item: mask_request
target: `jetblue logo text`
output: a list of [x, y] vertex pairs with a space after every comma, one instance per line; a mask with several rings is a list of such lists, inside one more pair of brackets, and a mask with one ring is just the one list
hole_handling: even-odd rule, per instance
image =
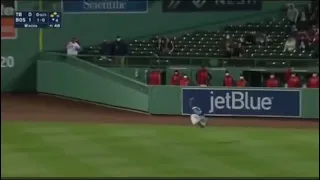
[[214, 91], [211, 91], [210, 94], [211, 95], [210, 100], [210, 109], [209, 113], [214, 113], [215, 109], [233, 109], [238, 110], [242, 109], [251, 110], [270, 110], [272, 106], [272, 97], [250, 97], [248, 92], [234, 92], [226, 93], [225, 96], [219, 96], [215, 97], [214, 95]]
[[233, 90], [211, 89], [186, 89], [188, 88], [182, 90], [182, 114], [190, 114], [191, 111], [190, 107], [197, 106], [201, 108], [205, 114], [215, 116], [255, 116], [286, 117], [300, 117], [300, 91], [286, 91], [260, 90], [252, 90], [254, 89], [244, 90], [235, 89]]

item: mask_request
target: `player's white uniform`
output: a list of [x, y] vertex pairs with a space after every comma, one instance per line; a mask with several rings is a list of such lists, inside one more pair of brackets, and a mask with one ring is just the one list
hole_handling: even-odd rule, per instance
[[190, 119], [192, 124], [195, 125], [199, 125], [201, 127], [205, 127], [207, 124], [207, 119], [203, 114], [202, 110], [198, 107], [194, 106], [193, 108], [192, 106], [192, 110], [193, 114], [191, 114]]

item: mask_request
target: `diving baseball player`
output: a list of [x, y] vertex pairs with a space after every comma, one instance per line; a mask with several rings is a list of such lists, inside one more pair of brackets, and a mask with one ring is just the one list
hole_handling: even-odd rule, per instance
[[197, 125], [201, 127], [202, 128], [206, 127], [207, 123], [207, 119], [204, 115], [202, 111], [199, 107], [195, 106], [193, 107], [192, 108], [192, 113], [190, 118], [193, 125]]

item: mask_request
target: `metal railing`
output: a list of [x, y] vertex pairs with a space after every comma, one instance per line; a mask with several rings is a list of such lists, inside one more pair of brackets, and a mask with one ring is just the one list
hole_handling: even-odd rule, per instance
[[126, 56], [122, 62], [120, 56], [113, 56], [91, 55], [78, 55], [77, 57], [84, 60], [97, 64], [101, 66], [135, 66], [133, 67], [142, 66], [153, 66], [157, 67], [162, 66], [182, 65], [189, 66], [197, 66], [204, 65], [208, 67], [264, 67], [303, 67], [307, 68], [312, 67], [318, 67], [319, 63], [319, 59], [289, 59], [285, 58], [281, 59], [265, 58], [227, 58], [223, 57], [219, 58], [215, 57], [183, 57], [169, 56], [165, 57], [151, 56]]

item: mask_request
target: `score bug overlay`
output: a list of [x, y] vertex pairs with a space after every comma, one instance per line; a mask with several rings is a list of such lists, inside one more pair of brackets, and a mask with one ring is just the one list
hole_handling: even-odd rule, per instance
[[30, 12], [19, 11], [15, 12], [15, 28], [61, 28], [61, 13], [59, 12], [41, 12], [35, 11], [37, 12]]
[[50, 12], [52, 13], [48, 13], [50, 14], [49, 21], [49, 27], [52, 28], [61, 28], [61, 13], [54, 12]]

